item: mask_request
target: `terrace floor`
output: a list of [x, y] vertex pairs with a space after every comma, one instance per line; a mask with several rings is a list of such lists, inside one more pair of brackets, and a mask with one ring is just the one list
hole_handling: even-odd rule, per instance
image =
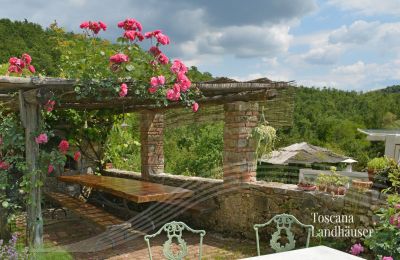
[[[84, 240], [93, 237], [103, 231], [89, 222], [76, 216], [69, 212], [67, 217], [60, 211], [58, 211], [55, 219], [51, 219], [49, 212], [44, 212], [45, 225], [44, 226], [44, 236], [46, 248], [54, 246], [62, 249], [66, 245]], [[247, 240], [242, 240], [225, 238], [220, 235], [207, 232], [203, 244], [203, 259], [216, 259], [220, 260], [227, 259], [231, 260], [254, 256], [256, 252], [255, 242]], [[129, 240], [112, 248], [107, 249], [95, 252], [75, 252], [69, 253], [71, 257], [57, 258], [58, 259], [111, 259], [115, 260], [120, 259], [149, 259], [147, 248], [143, 236], [138, 236], [137, 238]], [[189, 233], [184, 235], [184, 238], [187, 242], [189, 250], [189, 255], [187, 259], [197, 259], [199, 237]], [[153, 260], [164, 259], [162, 256], [162, 244], [167, 240], [166, 237], [160, 237], [152, 241]], [[53, 252], [51, 257], [45, 257], [42, 259], [56, 259]]]

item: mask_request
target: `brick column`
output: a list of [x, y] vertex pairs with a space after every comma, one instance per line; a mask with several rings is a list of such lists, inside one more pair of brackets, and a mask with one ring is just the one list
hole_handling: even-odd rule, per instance
[[163, 141], [163, 137], [164, 117], [162, 113], [151, 111], [142, 111], [140, 119], [140, 129], [141, 151], [141, 172], [142, 178], [148, 178], [149, 174], [156, 174], [164, 172], [164, 164]]
[[224, 135], [224, 151], [223, 160], [224, 182], [247, 182], [256, 181], [256, 152], [255, 154], [256, 144], [250, 137], [253, 129], [257, 124], [259, 111], [257, 102], [245, 102], [237, 101], [239, 102], [229, 103], [224, 105], [225, 116]]

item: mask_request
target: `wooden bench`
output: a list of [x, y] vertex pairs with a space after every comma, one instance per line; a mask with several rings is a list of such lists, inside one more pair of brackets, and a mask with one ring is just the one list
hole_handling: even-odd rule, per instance
[[101, 208], [100, 208], [88, 203], [86, 203], [78, 199], [62, 193], [54, 192], [46, 192], [45, 195], [46, 197], [57, 204], [70, 210], [80, 217], [85, 218], [97, 225], [105, 229], [109, 229], [111, 227], [116, 225], [120, 225], [124, 223], [124, 221], [109, 213]]

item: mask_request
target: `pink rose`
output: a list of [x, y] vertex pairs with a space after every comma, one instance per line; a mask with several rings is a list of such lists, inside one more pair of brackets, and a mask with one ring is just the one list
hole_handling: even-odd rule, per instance
[[106, 31], [107, 27], [107, 26], [104, 22], [100, 21], [99, 20], [99, 25], [102, 30], [105, 31]]
[[44, 106], [44, 107], [48, 112], [52, 112], [54, 108], [56, 102], [53, 100], [48, 100], [48, 101]]
[[54, 166], [50, 164], [48, 166], [48, 174], [52, 173], [54, 170]]
[[115, 63], [120, 63], [127, 62], [129, 61], [129, 57], [126, 55], [121, 53], [117, 53], [119, 54], [116, 54], [110, 57], [110, 62]]
[[127, 19], [118, 23], [118, 27], [123, 29], [126, 30], [142, 31], [142, 27], [141, 23], [135, 20], [136, 19], [129, 18], [131, 19]]
[[166, 65], [164, 64], [168, 64], [169, 60], [167, 56], [162, 53], [158, 56], [158, 60], [160, 63]]
[[22, 69], [19, 67], [15, 65], [10, 65], [8, 69], [8, 72], [13, 73], [22, 73]]
[[89, 28], [92, 32], [93, 31], [94, 34], [98, 34], [101, 29], [100, 24], [96, 22], [89, 22]]
[[199, 105], [196, 101], [194, 104], [193, 102], [192, 109], [193, 112], [197, 112], [199, 108]]
[[123, 37], [131, 41], [133, 41], [135, 39], [136, 35], [136, 31], [130, 30], [126, 31], [125, 30]]
[[25, 53], [22, 55], [22, 60], [27, 64], [29, 65], [31, 63], [32, 59], [30, 55]]
[[187, 73], [188, 70], [186, 66], [179, 60], [174, 60], [174, 61], [171, 67], [171, 71], [176, 74], [181, 73], [179, 72]]
[[150, 81], [150, 85], [153, 87], [156, 87], [160, 85], [164, 85], [165, 83], [165, 77], [162, 75], [156, 77], [152, 77]]
[[69, 144], [67, 140], [63, 140], [59, 143], [58, 147], [60, 152], [64, 154], [68, 151], [69, 147]]
[[29, 65], [29, 67], [28, 68], [31, 73], [35, 73], [36, 71], [34, 66], [33, 65]]
[[48, 137], [46, 133], [41, 133], [40, 135], [35, 138], [35, 142], [38, 144], [44, 144], [48, 142]]
[[393, 257], [389, 256], [384, 256], [383, 255], [382, 260], [394, 260]]
[[159, 34], [163, 31], [160, 30], [156, 30], [151, 32], [146, 32], [145, 34], [145, 38], [149, 39], [147, 38], [157, 37], [155, 36]]
[[127, 84], [123, 83], [122, 83], [120, 87], [120, 89], [119, 96], [121, 97], [125, 97], [128, 93], [128, 89]]
[[89, 21], [85, 21], [81, 23], [80, 26], [81, 29], [85, 29], [89, 28]]
[[157, 33], [159, 34], [155, 35], [155, 37], [160, 44], [165, 45], [169, 44], [170, 42], [169, 37], [161, 33]]
[[180, 97], [180, 93], [179, 88], [176, 88], [174, 84], [174, 88], [172, 89], [168, 89], [166, 94], [166, 98], [171, 101], [178, 101]]
[[9, 64], [12, 65], [17, 65], [17, 63], [19, 59], [16, 57], [11, 57], [9, 60]]
[[154, 93], [158, 90], [158, 87], [151, 87], [148, 89], [149, 93], [153, 94]]
[[81, 155], [80, 151], [76, 151], [74, 154], [74, 160], [77, 161], [78, 161], [81, 156]]
[[157, 56], [161, 54], [161, 52], [158, 47], [154, 46], [152, 46], [149, 50], [149, 51], [152, 55], [156, 57]]
[[153, 87], [159, 86], [158, 85], [158, 81], [157, 77], [152, 77], [150, 81], [150, 85]]
[[357, 244], [355, 244], [351, 247], [350, 252], [352, 254], [357, 256], [358, 255], [364, 251], [364, 247], [359, 243]]
[[6, 170], [10, 167], [8, 163], [4, 161], [0, 161], [0, 169], [5, 170]]
[[177, 81], [181, 87], [181, 91], [184, 92], [185, 92], [190, 88], [191, 84], [191, 82], [186, 75], [182, 72], [181, 72], [177, 74]]

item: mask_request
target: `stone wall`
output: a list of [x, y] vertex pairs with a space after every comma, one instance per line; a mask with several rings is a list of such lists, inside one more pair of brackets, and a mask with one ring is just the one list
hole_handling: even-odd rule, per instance
[[[374, 191], [358, 192], [352, 189], [344, 196], [333, 196], [329, 194], [320, 192], [307, 192], [298, 190], [296, 185], [277, 183], [256, 182], [250, 183], [239, 183], [228, 187], [220, 180], [164, 174], [150, 175], [150, 181], [167, 185], [187, 188], [195, 191], [195, 198], [199, 201], [205, 201], [207, 205], [215, 205], [217, 210], [203, 215], [187, 216], [186, 220], [196, 227], [214, 231], [237, 237], [246, 237], [254, 240], [253, 224], [265, 222], [277, 214], [286, 213], [295, 215], [302, 223], [314, 225], [316, 229], [323, 228], [332, 228], [336, 225], [352, 228], [372, 228], [373, 222], [377, 220], [373, 212], [381, 206], [384, 200], [379, 192]], [[343, 223], [339, 224], [319, 223], [317, 215], [326, 215], [330, 216], [341, 215], [353, 216], [354, 223]], [[140, 173], [116, 170], [112, 170], [104, 174], [120, 177], [140, 179]], [[315, 216], [317, 221], [313, 222]]]

